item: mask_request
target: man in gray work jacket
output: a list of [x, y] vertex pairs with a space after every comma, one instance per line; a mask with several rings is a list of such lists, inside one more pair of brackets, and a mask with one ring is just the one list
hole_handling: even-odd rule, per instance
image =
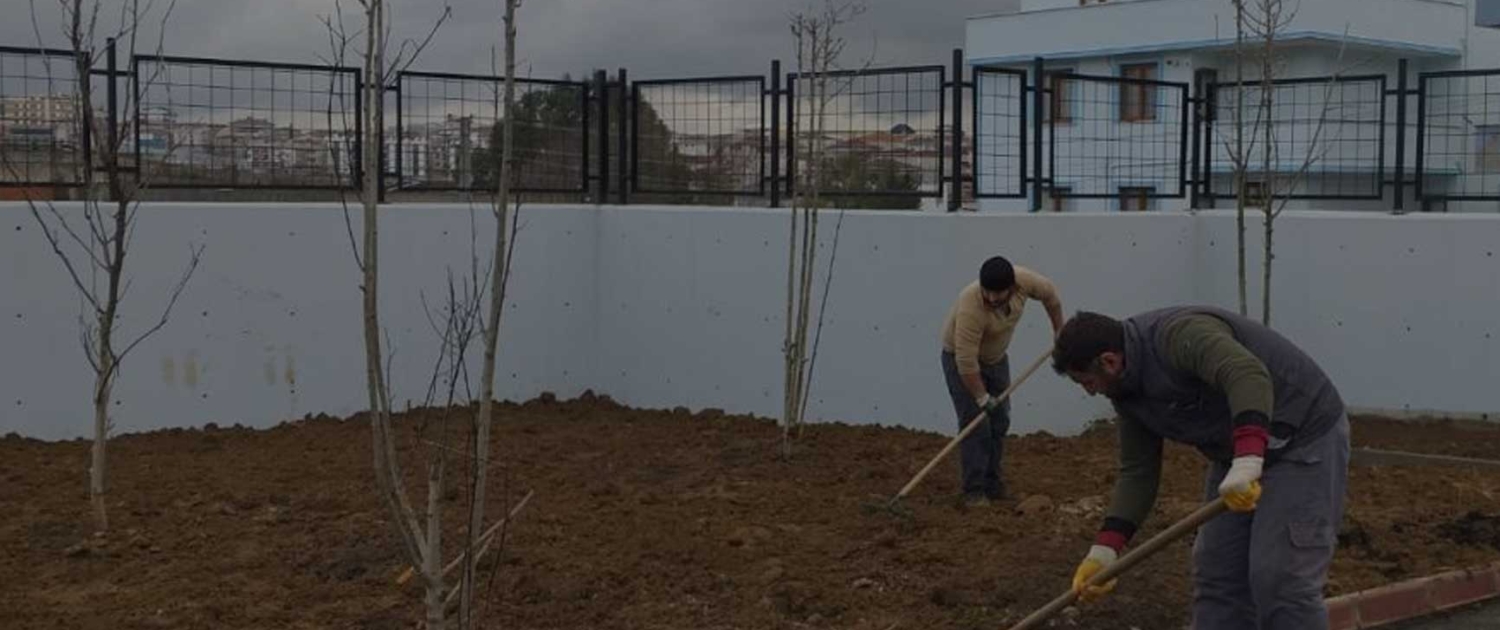
[[1113, 563], [1152, 509], [1158, 492], [1163, 438], [1194, 446], [1209, 459], [1205, 499], [1223, 497], [1230, 510], [1201, 527], [1193, 550], [1193, 630], [1304, 630], [1329, 628], [1323, 590], [1343, 512], [1349, 450], [1349, 425], [1342, 397], [1319, 366], [1291, 342], [1270, 329], [1237, 314], [1210, 307], [1176, 307], [1146, 312], [1122, 321], [1082, 311], [1065, 324], [1054, 347], [1053, 365], [1093, 395], [1103, 394], [1111, 400], [1119, 417], [1120, 468], [1109, 510], [1093, 546], [1075, 573], [1073, 587], [1086, 602], [1112, 591], [1115, 581], [1099, 587], [1086, 586], [1087, 579]]

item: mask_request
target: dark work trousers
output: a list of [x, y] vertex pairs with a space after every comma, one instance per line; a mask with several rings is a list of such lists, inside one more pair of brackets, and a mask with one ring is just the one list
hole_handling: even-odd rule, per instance
[[[969, 434], [960, 444], [962, 473], [961, 480], [964, 493], [973, 496], [982, 495], [994, 499], [1003, 497], [1005, 488], [1001, 475], [1001, 469], [1005, 438], [1010, 426], [1010, 403], [1007, 399], [994, 416], [981, 420], [984, 424]], [[965, 387], [958, 371], [954, 353], [943, 351], [941, 361], [948, 389], [961, 430], [982, 411], [973, 397]], [[997, 364], [981, 365], [980, 375], [986, 390], [991, 396], [998, 396], [1009, 387], [1010, 374], [1007, 354]]]
[[[1350, 427], [1346, 416], [1321, 437], [1283, 454], [1264, 469], [1261, 479], [1262, 494], [1253, 513], [1225, 513], [1203, 525], [1193, 550], [1194, 572], [1193, 630], [1327, 630], [1329, 623], [1323, 593], [1343, 514], [1349, 454]], [[1217, 498], [1219, 484], [1229, 469], [1227, 464], [1210, 463], [1206, 482], [1205, 499]]]

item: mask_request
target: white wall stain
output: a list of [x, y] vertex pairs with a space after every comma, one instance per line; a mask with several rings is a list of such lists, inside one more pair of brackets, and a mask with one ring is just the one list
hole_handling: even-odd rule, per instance
[[199, 382], [200, 374], [200, 368], [197, 357], [196, 351], [190, 351], [185, 361], [183, 369], [183, 383], [191, 390], [196, 390]]

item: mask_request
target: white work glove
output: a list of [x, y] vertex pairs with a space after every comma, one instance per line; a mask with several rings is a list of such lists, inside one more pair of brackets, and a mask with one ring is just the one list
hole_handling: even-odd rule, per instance
[[975, 400], [980, 409], [988, 415], [993, 415], [996, 410], [1000, 408], [1001, 404], [1001, 399], [990, 395], [989, 393], [985, 393], [979, 398]]
[[1113, 579], [1102, 585], [1089, 585], [1088, 581], [1096, 574], [1106, 569], [1116, 561], [1118, 555], [1115, 550], [1107, 546], [1095, 544], [1091, 548], [1088, 554], [1078, 567], [1072, 582], [1072, 589], [1082, 602], [1088, 603], [1096, 600], [1111, 592], [1116, 586], [1118, 579]]
[[1219, 492], [1229, 509], [1236, 512], [1249, 512], [1254, 510], [1261, 494], [1260, 478], [1262, 473], [1264, 459], [1260, 456], [1247, 455], [1234, 458], [1230, 468], [1219, 486]]

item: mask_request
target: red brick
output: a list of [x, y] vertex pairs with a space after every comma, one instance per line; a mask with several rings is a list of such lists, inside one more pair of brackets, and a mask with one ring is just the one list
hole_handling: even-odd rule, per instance
[[1327, 602], [1329, 619], [1329, 630], [1357, 630], [1360, 626], [1358, 606], [1358, 596], [1344, 597], [1332, 599]]
[[1432, 604], [1440, 610], [1484, 600], [1496, 596], [1496, 577], [1494, 567], [1472, 571], [1460, 571], [1436, 577], [1431, 584]]
[[1367, 591], [1359, 599], [1359, 618], [1366, 627], [1412, 618], [1432, 611], [1429, 603], [1428, 580], [1420, 579]]

